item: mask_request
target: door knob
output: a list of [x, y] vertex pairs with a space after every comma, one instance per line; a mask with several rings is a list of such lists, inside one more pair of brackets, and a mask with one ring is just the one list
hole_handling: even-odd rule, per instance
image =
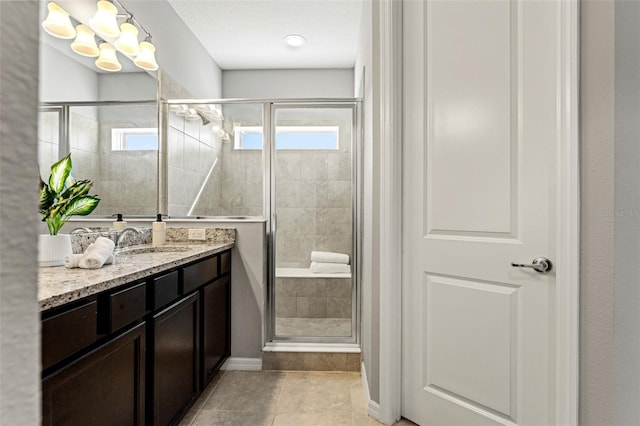
[[533, 260], [531, 264], [520, 264], [512, 262], [511, 265], [513, 267], [527, 268], [531, 268], [540, 273], [546, 273], [552, 270], [553, 266], [552, 262], [548, 259], [544, 257], [538, 257]]

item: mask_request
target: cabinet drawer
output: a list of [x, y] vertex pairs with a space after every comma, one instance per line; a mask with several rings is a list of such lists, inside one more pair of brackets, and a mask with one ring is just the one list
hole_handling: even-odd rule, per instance
[[152, 292], [153, 308], [154, 310], [162, 307], [177, 299], [179, 295], [179, 277], [178, 270], [170, 273], [153, 279], [152, 284]]
[[229, 250], [228, 252], [222, 253], [220, 256], [220, 273], [223, 274], [230, 272], [231, 268], [231, 253]]
[[143, 317], [146, 311], [146, 283], [141, 283], [121, 291], [114, 293], [109, 296], [109, 331], [113, 332]]
[[43, 369], [45, 369], [93, 343], [97, 340], [97, 302], [94, 300], [85, 303], [77, 307], [49, 318], [42, 321], [42, 357]]
[[216, 278], [218, 274], [218, 256], [214, 256], [184, 268], [183, 283], [183, 289], [182, 293], [185, 294], [198, 288], [208, 282]]

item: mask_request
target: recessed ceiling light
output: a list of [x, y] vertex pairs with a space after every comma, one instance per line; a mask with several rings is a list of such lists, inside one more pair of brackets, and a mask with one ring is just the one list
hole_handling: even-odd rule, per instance
[[306, 42], [305, 38], [303, 36], [294, 34], [291, 34], [284, 37], [284, 42], [288, 45], [292, 47], [299, 47], [303, 46]]

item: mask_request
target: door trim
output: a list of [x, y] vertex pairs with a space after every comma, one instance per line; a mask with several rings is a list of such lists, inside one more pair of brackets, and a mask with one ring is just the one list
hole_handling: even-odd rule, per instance
[[401, 293], [402, 261], [401, 253], [402, 249], [402, 127], [402, 1], [390, 0], [382, 0], [378, 3], [379, 11], [379, 22], [374, 22], [374, 29], [378, 23], [379, 33], [374, 32], [373, 50], [375, 59], [377, 45], [379, 62], [373, 66], [379, 69], [380, 80], [374, 81], [374, 120], [379, 120], [380, 174], [380, 331], [380, 383], [379, 420], [390, 425], [401, 417], [401, 331], [402, 297]]
[[[375, 107], [379, 107], [380, 167], [380, 234], [380, 421], [390, 424], [399, 419], [401, 414], [401, 361], [402, 357], [401, 332], [402, 297], [399, 283], [402, 279], [401, 235], [402, 155], [401, 133], [402, 101], [401, 97], [402, 53], [402, 1], [382, 0], [378, 3], [379, 40], [374, 40], [374, 58], [377, 43], [379, 61], [376, 65], [381, 79], [374, 81], [374, 89], [379, 95]], [[556, 340], [556, 425], [578, 425], [579, 337], [579, 207], [579, 133], [578, 129], [579, 97], [579, 0], [556, 1], [561, 17], [558, 23], [560, 27], [559, 75], [561, 87], [558, 103], [561, 114], [561, 122], [558, 147], [557, 200], [556, 281], [557, 317]]]

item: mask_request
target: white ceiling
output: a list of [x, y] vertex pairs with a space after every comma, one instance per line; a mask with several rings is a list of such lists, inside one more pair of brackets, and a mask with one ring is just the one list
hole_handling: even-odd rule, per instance
[[[168, 0], [176, 12], [223, 70], [263, 69], [352, 68], [355, 62], [363, 0]], [[302, 48], [292, 48], [284, 44], [283, 37], [289, 34], [298, 34], [305, 37], [307, 43]]]

